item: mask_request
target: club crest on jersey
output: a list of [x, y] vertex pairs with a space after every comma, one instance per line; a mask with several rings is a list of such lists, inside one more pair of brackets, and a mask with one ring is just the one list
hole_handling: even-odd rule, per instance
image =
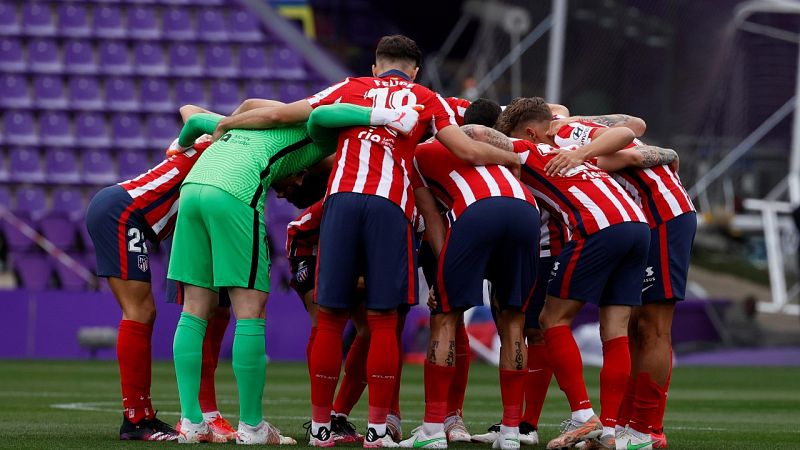
[[149, 268], [149, 260], [147, 255], [139, 255], [138, 258], [138, 268], [143, 272], [147, 272]]
[[307, 280], [308, 278], [308, 274], [309, 268], [306, 262], [302, 261], [298, 266], [298, 269], [295, 278], [297, 282], [303, 282]]

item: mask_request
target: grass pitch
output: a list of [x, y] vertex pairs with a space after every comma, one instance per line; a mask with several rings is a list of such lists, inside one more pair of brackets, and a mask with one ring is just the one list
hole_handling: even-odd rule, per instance
[[[665, 426], [671, 448], [728, 449], [797, 449], [800, 445], [800, 368], [681, 368], [674, 370]], [[121, 419], [118, 374], [115, 362], [61, 361], [0, 361], [0, 448], [135, 448], [178, 445], [161, 443], [118, 442], [118, 429]], [[306, 367], [300, 364], [273, 363], [267, 366], [267, 385], [264, 396], [265, 412], [271, 422], [305, 446], [304, 424], [310, 411]], [[482, 364], [473, 364], [465, 406], [465, 419], [472, 433], [482, 432], [500, 417], [500, 396], [496, 369]], [[161, 418], [171, 424], [177, 421], [179, 408], [173, 368], [170, 362], [159, 362], [154, 367], [153, 400]], [[406, 366], [403, 376], [402, 405], [406, 433], [421, 422], [423, 410], [422, 367]], [[553, 381], [540, 423], [541, 448], [558, 433], [558, 424], [568, 415], [568, 405]], [[217, 373], [217, 390], [222, 411], [236, 426], [237, 396], [230, 362], [223, 362]], [[586, 378], [592, 399], [598, 400], [597, 369], [587, 369]], [[364, 397], [353, 413], [352, 420], [363, 433], [366, 401]], [[489, 448], [479, 444], [463, 444], [453, 448]]]

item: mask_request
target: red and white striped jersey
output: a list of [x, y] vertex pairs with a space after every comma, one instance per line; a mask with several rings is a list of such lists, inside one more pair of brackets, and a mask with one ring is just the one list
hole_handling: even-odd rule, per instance
[[288, 223], [287, 230], [287, 234], [286, 251], [289, 258], [313, 256], [317, 255], [317, 248], [319, 240], [319, 234], [323, 210], [323, 201], [321, 200], [316, 203], [305, 210], [293, 221]]
[[153, 168], [135, 178], [117, 184], [125, 189], [134, 201], [133, 205], [143, 213], [144, 217], [159, 241], [164, 239], [173, 231], [177, 213], [179, 192], [181, 184], [201, 154], [211, 143], [198, 144], [184, 152], [169, 157]]
[[456, 97], [446, 97], [445, 100], [454, 112], [457, 125], [461, 126], [464, 125], [464, 117], [466, 110], [472, 103], [468, 100]]
[[424, 109], [420, 114], [418, 125], [410, 136], [399, 135], [394, 130], [381, 126], [363, 126], [347, 128], [340, 132], [337, 152], [326, 196], [341, 192], [354, 192], [384, 197], [396, 204], [403, 210], [409, 221], [413, 221], [414, 203], [413, 189], [409, 180], [409, 173], [412, 169], [414, 148], [426, 132], [431, 130], [433, 134], [446, 127], [457, 124], [453, 110], [443, 98], [432, 91], [405, 78], [404, 74], [397, 71], [391, 71], [381, 77], [348, 78], [306, 99], [312, 107], [337, 103], [348, 103], [362, 106], [396, 108], [406, 105], [417, 104], [424, 105]]
[[[544, 170], [545, 164], [554, 157], [553, 147], [545, 144], [537, 145], [525, 140], [514, 140], [514, 150], [520, 154], [522, 181], [531, 188], [535, 197], [543, 207], [549, 209], [552, 218], [562, 221], [573, 234], [583, 238], [615, 224], [627, 222], [647, 222], [643, 212], [632, 200], [618, 183], [613, 180], [610, 175], [590, 163], [586, 163], [571, 170], [562, 176], [550, 177]], [[578, 147], [568, 147], [561, 150], [573, 150]]]
[[553, 219], [547, 208], [540, 209], [540, 220], [541, 224], [540, 231], [540, 257], [555, 257], [559, 255], [568, 241], [571, 240], [571, 234], [561, 221]]
[[467, 207], [480, 200], [491, 197], [503, 197], [516, 198], [527, 202], [536, 207], [536, 202], [533, 196], [507, 168], [499, 165], [473, 166], [458, 158], [437, 140], [431, 140], [417, 146], [415, 154], [415, 164], [427, 186], [431, 189], [436, 198], [450, 210], [448, 215], [451, 222], [455, 222]]
[[[677, 173], [669, 165], [663, 165], [650, 168], [627, 168], [616, 172], [611, 175], [631, 196], [642, 209], [651, 228], [685, 213], [696, 210]], [[585, 145], [592, 141], [595, 131], [605, 126], [589, 122], [575, 122], [561, 127], [554, 139], [559, 146]], [[638, 138], [626, 148], [644, 144]]]

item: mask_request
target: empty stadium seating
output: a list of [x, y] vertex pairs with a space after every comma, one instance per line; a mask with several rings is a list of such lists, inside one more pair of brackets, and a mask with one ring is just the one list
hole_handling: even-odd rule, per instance
[[[257, 17], [234, 0], [139, 0], [66, 2], [15, 0], [0, 0], [0, 203], [60, 247], [91, 266], [92, 249], [82, 221], [88, 200], [99, 188], [140, 174], [163, 158], [163, 151], [179, 130], [178, 106], [189, 102], [223, 113], [230, 113], [243, 98], [256, 97], [295, 101], [326, 84], [299, 53], [264, 29]], [[86, 283], [65, 267], [43, 254], [31, 240], [4, 221], [0, 229], [5, 246], [7, 266], [16, 271], [23, 286], [31, 288], [85, 289]], [[271, 199], [267, 208], [289, 218], [296, 212], [292, 207]], [[282, 253], [284, 233], [276, 229], [275, 250]]]

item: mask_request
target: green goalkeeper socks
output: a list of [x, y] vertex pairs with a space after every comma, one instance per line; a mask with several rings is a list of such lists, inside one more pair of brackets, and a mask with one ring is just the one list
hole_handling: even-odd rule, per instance
[[203, 422], [203, 417], [198, 397], [200, 388], [203, 342], [207, 325], [207, 321], [186, 312], [182, 312], [176, 330], [173, 343], [173, 356], [180, 401], [182, 417], [189, 419], [193, 423], [198, 424]]
[[251, 426], [256, 426], [263, 420], [262, 409], [262, 398], [265, 379], [266, 362], [265, 345], [265, 319], [240, 319], [236, 322], [232, 364], [238, 387], [240, 407], [240, 420]]

